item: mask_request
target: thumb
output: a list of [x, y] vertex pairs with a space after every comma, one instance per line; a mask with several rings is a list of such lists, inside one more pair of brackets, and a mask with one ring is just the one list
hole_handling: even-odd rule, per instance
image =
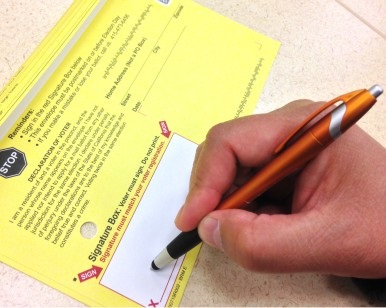
[[319, 234], [324, 234], [318, 231], [317, 220], [312, 218], [313, 214], [309, 212], [287, 215], [272, 215], [262, 214], [258, 215], [242, 210], [220, 210], [212, 212], [201, 221], [198, 228], [201, 239], [208, 244], [223, 251], [238, 264], [250, 270], [265, 272], [289, 272], [312, 271], [324, 271], [317, 255], [320, 250], [317, 246]]

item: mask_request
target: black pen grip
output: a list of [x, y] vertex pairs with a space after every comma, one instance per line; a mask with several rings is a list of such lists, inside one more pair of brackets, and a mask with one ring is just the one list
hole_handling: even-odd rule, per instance
[[198, 229], [194, 229], [194, 230], [187, 232], [182, 232], [172, 241], [168, 244], [166, 248], [170, 256], [174, 259], [176, 259], [183, 255], [203, 241], [200, 238], [198, 233]]

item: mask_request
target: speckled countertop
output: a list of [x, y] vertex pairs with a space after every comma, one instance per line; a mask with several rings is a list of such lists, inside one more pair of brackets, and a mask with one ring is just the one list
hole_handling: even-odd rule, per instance
[[[313, 0], [309, 1], [261, 0], [197, 0], [202, 4], [234, 20], [280, 41], [282, 45], [256, 110], [260, 113], [275, 109], [294, 99], [307, 98], [315, 100], [327, 100], [344, 93], [378, 83], [386, 88], [386, 0]], [[368, 305], [367, 301], [349, 279], [313, 274], [295, 274], [277, 275], [250, 273], [240, 268], [220, 253], [204, 246], [201, 252], [182, 301], [182, 306], [353, 306]], [[22, 0], [16, 1], [0, 0], [0, 89], [5, 85], [71, 4], [72, 0]], [[39, 282], [5, 265], [0, 262], [0, 306], [82, 306], [82, 304]], [[358, 124], [386, 147], [386, 95], [382, 95], [375, 107]]]

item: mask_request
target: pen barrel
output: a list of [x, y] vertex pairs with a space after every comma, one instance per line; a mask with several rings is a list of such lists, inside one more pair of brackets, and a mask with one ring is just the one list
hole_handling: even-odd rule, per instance
[[316, 156], [324, 149], [361, 118], [376, 102], [376, 98], [368, 90], [364, 90], [340, 105], [313, 125], [290, 146], [282, 152], [263, 168], [245, 184], [221, 202], [217, 209], [226, 209], [239, 208], [245, 206], [284, 178], [292, 174], [299, 169]]
[[331, 112], [325, 116], [313, 126], [309, 130], [321, 144], [326, 147], [340, 136], [346, 131], [368, 112], [375, 103], [377, 99], [366, 90], [364, 90], [347, 101], [347, 102], [340, 105]]
[[306, 133], [297, 140], [297, 141], [275, 158], [250, 179], [246, 183], [220, 203], [217, 209], [229, 209], [240, 208], [248, 204], [277, 183], [297, 170], [305, 165], [310, 160], [323, 150], [323, 147], [313, 135], [312, 133]]
[[351, 99], [345, 104], [347, 109], [343, 118], [341, 128], [342, 133], [344, 132], [358, 121], [362, 117], [369, 111], [376, 102], [376, 99], [367, 89]]

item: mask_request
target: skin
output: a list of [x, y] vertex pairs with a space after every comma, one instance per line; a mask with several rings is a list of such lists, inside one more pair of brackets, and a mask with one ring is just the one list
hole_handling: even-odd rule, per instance
[[262, 272], [314, 272], [362, 278], [386, 278], [386, 238], [385, 233], [386, 211], [386, 150], [357, 126], [352, 127], [341, 137], [305, 166], [300, 172], [284, 181], [256, 200], [254, 209], [215, 210], [221, 199], [235, 184], [240, 185], [250, 172], [254, 172], [270, 160], [276, 146], [305, 118], [321, 104], [302, 100], [293, 102], [271, 113], [246, 117], [219, 124], [209, 131], [205, 141], [198, 147], [191, 177], [189, 194], [175, 221], [177, 227], [184, 232], [198, 227], [200, 236], [204, 242], [222, 251], [240, 265], [250, 270]]

